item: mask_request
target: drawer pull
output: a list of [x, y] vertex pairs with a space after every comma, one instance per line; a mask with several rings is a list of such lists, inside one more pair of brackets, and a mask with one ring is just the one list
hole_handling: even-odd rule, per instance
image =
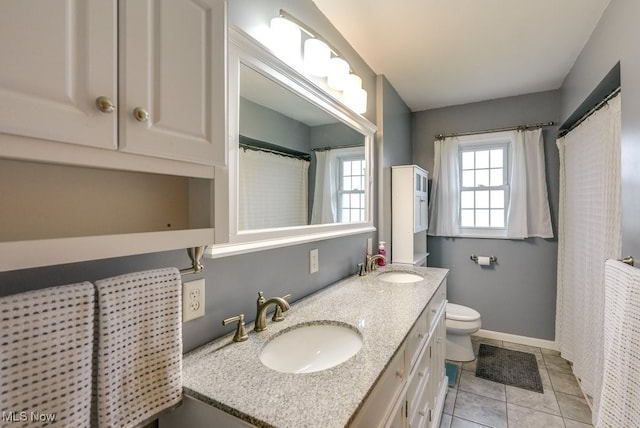
[[401, 371], [396, 371], [396, 377], [400, 378], [400, 379], [404, 378], [404, 373]]
[[425, 372], [423, 371], [419, 371], [418, 374], [420, 377], [424, 377], [425, 376]]

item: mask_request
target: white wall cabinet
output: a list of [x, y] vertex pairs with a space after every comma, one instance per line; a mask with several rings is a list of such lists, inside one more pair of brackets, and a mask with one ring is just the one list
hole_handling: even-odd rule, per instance
[[[0, 57], [4, 58], [0, 72], [0, 145], [3, 157], [135, 170], [135, 158], [104, 153], [108, 150], [209, 166], [225, 163], [225, 114], [226, 24], [224, 0], [139, 2], [108, 0], [90, 0], [79, 2], [52, 0], [45, 2], [7, 2], [0, 17]], [[164, 163], [150, 165], [148, 161], [139, 170], [200, 176], [213, 175], [194, 168], [170, 168]], [[53, 142], [100, 149], [91, 151], [61, 147]], [[59, 149], [65, 152], [64, 158], [55, 154]]]
[[393, 263], [400, 263], [420, 265], [426, 265], [427, 251], [427, 243], [426, 232], [428, 225], [428, 172], [415, 165], [392, 166], [392, 194], [391, 198], [392, 202], [391, 212], [392, 222], [391, 258]]
[[226, 163], [226, 0], [161, 0], [152, 2], [107, 0], [51, 1], [12, 1], [4, 3], [0, 15], [0, 178], [0, 271], [19, 269], [191, 247], [214, 243], [213, 216], [213, 192], [214, 166]]

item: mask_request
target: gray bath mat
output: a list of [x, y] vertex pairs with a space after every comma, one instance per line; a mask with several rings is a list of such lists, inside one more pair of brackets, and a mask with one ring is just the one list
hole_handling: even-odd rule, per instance
[[521, 388], [540, 393], [543, 393], [543, 388], [538, 367], [536, 358], [533, 354], [529, 353], [496, 347], [484, 344], [480, 344], [476, 366], [476, 377], [487, 379], [496, 382]]

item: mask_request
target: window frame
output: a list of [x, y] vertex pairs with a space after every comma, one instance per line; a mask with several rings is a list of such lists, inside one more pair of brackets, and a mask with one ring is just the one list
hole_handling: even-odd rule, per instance
[[[507, 214], [511, 193], [510, 181], [512, 164], [512, 137], [504, 135], [494, 135], [489, 134], [482, 136], [483, 135], [469, 136], [461, 140], [458, 146], [458, 178], [459, 182], [458, 189], [458, 209], [457, 216], [459, 236], [462, 237], [485, 238], [506, 238], [508, 231]], [[462, 226], [462, 192], [467, 191], [471, 191], [475, 192], [485, 190], [504, 190], [504, 227], [476, 227]], [[468, 187], [463, 187], [463, 169], [462, 160], [464, 152], [472, 152], [496, 150], [497, 149], [503, 150], [503, 185], [499, 186], [478, 186]], [[490, 216], [491, 205], [489, 205], [489, 214]], [[474, 213], [478, 208], [473, 207]], [[478, 170], [474, 166], [474, 171]]]

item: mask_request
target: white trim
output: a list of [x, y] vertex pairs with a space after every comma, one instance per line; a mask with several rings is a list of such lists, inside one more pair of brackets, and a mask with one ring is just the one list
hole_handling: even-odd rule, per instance
[[204, 257], [213, 259], [271, 249], [311, 242], [358, 234], [372, 232], [376, 231], [375, 227], [367, 226], [361, 226], [363, 227], [332, 231], [330, 232], [305, 234], [280, 238], [276, 238], [257, 241], [235, 243], [223, 244], [216, 244], [208, 247], [205, 251]]
[[484, 338], [498, 340], [536, 347], [559, 351], [560, 347], [556, 341], [547, 340], [517, 335], [480, 329], [478, 332], [474, 333], [475, 336], [483, 337]]
[[[38, 267], [71, 263], [156, 252], [183, 249], [196, 246], [207, 245], [214, 240], [214, 228], [204, 228], [194, 229], [93, 236], [7, 242], [0, 243], [0, 272]], [[188, 267], [188, 259], [185, 254], [183, 267]]]

